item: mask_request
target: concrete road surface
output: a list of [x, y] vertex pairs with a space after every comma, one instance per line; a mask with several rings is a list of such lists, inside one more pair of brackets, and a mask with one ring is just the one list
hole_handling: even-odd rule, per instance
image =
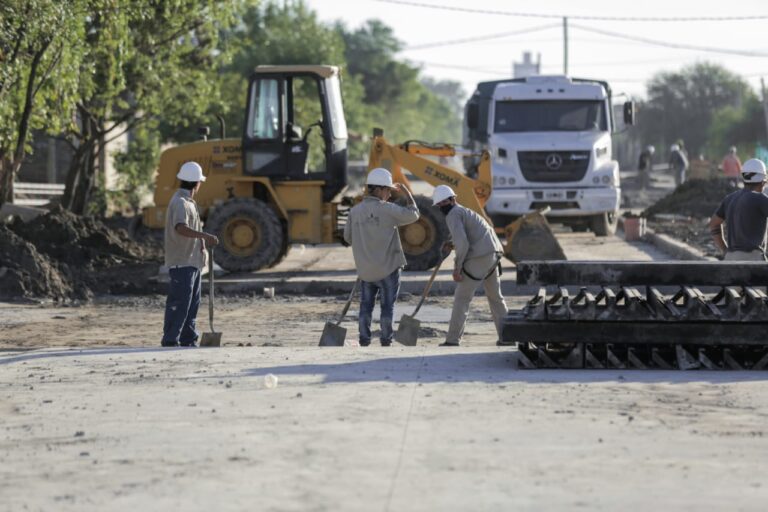
[[[768, 393], [764, 374], [735, 372], [515, 371], [513, 350], [424, 348], [258, 348], [182, 350], [126, 349], [0, 353], [0, 510], [103, 511], [171, 510], [188, 511], [451, 511], [456, 510], [763, 511], [767, 497]], [[269, 388], [267, 375], [277, 376], [277, 387]]]

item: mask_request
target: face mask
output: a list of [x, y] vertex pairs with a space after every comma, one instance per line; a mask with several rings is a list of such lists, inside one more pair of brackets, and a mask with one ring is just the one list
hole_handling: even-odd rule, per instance
[[453, 204], [446, 204], [448, 205], [440, 206], [439, 208], [444, 215], [447, 215], [451, 210], [454, 206]]

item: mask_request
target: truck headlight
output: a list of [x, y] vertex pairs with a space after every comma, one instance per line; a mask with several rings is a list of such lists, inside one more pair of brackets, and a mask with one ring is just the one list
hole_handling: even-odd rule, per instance
[[606, 175], [602, 177], [601, 180], [604, 184], [607, 184], [611, 182], [613, 177]]

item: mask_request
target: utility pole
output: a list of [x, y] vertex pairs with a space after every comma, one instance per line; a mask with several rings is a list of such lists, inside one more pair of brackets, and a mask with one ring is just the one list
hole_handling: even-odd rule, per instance
[[763, 107], [766, 126], [766, 136], [768, 139], [768, 99], [766, 96], [765, 80], [761, 77], [761, 81], [762, 103]]
[[563, 74], [567, 76], [568, 74], [568, 18], [563, 16]]

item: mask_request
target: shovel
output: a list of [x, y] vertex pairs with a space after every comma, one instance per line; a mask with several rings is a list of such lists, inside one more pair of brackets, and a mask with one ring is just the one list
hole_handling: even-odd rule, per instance
[[203, 333], [200, 343], [200, 347], [220, 347], [222, 334], [221, 332], [215, 332], [213, 320], [214, 288], [213, 252], [213, 247], [209, 247], [208, 250], [209, 261], [208, 259], [209, 293], [209, 320], [211, 332]]
[[435, 267], [426, 285], [419, 301], [412, 315], [404, 314], [401, 318], [398, 325], [398, 329], [395, 335], [395, 340], [400, 343], [406, 346], [415, 346], [417, 342], [420, 325], [420, 321], [415, 318], [427, 295], [444, 259], [443, 258]]
[[340, 324], [347, 312], [350, 306], [359, 284], [359, 279], [357, 279], [339, 317], [336, 322], [327, 321], [325, 325], [320, 339], [319, 346], [343, 346], [346, 338], [347, 329], [340, 326]]

